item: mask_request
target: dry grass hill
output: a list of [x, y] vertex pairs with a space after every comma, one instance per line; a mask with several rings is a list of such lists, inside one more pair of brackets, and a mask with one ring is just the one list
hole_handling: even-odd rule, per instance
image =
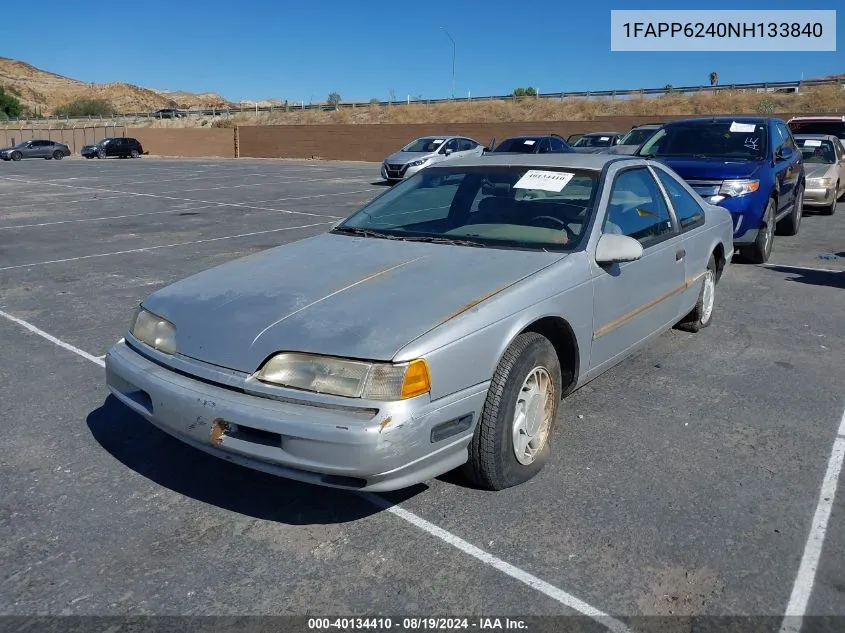
[[192, 107], [225, 107], [229, 102], [218, 94], [210, 93], [197, 94], [186, 92], [165, 92], [148, 89], [125, 83], [91, 84], [48, 72], [21, 61], [0, 57], [0, 85], [17, 96], [21, 103], [32, 112], [37, 111], [48, 116], [57, 107], [81, 97], [107, 100], [120, 112], [143, 112], [169, 107], [187, 108]]

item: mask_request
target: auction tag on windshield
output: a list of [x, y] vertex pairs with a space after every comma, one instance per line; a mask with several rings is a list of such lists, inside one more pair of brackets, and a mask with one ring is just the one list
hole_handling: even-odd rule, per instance
[[733, 133], [750, 133], [754, 132], [756, 128], [756, 124], [748, 124], [744, 123], [732, 122], [729, 131]]
[[606, 136], [599, 137], [601, 141], [605, 141], [610, 140], [610, 137]]
[[526, 145], [533, 145], [535, 144], [535, 140], [525, 140], [524, 143]]
[[443, 143], [443, 139], [437, 139], [433, 141], [436, 145], [437, 144]]
[[803, 147], [820, 147], [822, 143], [821, 144], [821, 140], [812, 139], [808, 139], [804, 141]]
[[540, 170], [528, 170], [513, 186], [514, 189], [526, 189], [541, 190], [555, 192], [560, 192], [571, 180], [574, 176], [574, 173]]

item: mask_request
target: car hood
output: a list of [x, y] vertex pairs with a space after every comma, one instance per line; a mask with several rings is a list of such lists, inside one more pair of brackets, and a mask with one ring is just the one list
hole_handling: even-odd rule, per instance
[[6, 147], [4, 148], [0, 148], [0, 152], [7, 152], [12, 150], [16, 148], [14, 147]]
[[332, 234], [325, 234], [261, 252], [205, 271], [157, 291], [143, 302], [144, 307], [176, 325], [178, 354], [238, 371], [254, 372], [269, 355], [281, 351], [295, 351], [362, 359], [391, 360], [405, 345], [457, 314], [558, 260], [566, 255], [531, 251], [430, 244]]
[[638, 149], [641, 146], [637, 144], [628, 144], [624, 145], [618, 145], [608, 148], [607, 153], [611, 154], [626, 155], [633, 155]]
[[750, 178], [756, 176], [763, 166], [763, 161], [734, 161], [727, 159], [706, 158], [702, 159], [659, 157], [655, 159], [674, 169], [683, 179], [720, 180]]
[[605, 147], [575, 147], [571, 148], [576, 152], [581, 153], [589, 153], [594, 154], [606, 152], [613, 146], [607, 146]]
[[[821, 178], [826, 176], [829, 172], [833, 172], [836, 165], [834, 164], [819, 164], [805, 163], [805, 178], [809, 179], [812, 178]], [[833, 176], [835, 174], [831, 173], [829, 175]]]
[[437, 156], [436, 152], [434, 153], [412, 152], [397, 152], [385, 158], [384, 162], [394, 164], [403, 164], [417, 160]]

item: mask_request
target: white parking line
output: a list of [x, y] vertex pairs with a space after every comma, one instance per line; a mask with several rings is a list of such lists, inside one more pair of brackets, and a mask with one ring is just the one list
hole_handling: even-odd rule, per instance
[[138, 253], [167, 248], [213, 242], [265, 234], [322, 226], [334, 223], [332, 222], [321, 222], [313, 224], [265, 230], [233, 235], [169, 244], [152, 246], [113, 252], [94, 254], [54, 260], [50, 260], [26, 264], [22, 264], [4, 267], [0, 267], [0, 271], [27, 268], [60, 263], [64, 263], [81, 260], [133, 253]]
[[[393, 504], [380, 496], [370, 493], [358, 493], [361, 498], [403, 520], [420, 530], [439, 539], [447, 544], [514, 579], [536, 590], [566, 607], [591, 618], [603, 625], [614, 633], [631, 633], [630, 629], [624, 624], [569, 593], [479, 548], [465, 540], [409, 511]], [[60, 340], [32, 325], [5, 312], [0, 311], [1, 316], [58, 345], [104, 368], [104, 357], [96, 357]]]
[[377, 188], [367, 188], [367, 189], [345, 192], [318, 194], [304, 196], [280, 198], [266, 200], [252, 201], [256, 203], [276, 202], [319, 198], [326, 197], [350, 195], [375, 191]]
[[159, 192], [159, 195], [178, 193], [183, 193], [197, 191], [206, 191], [238, 188], [264, 186], [271, 185], [283, 185], [304, 183], [317, 182], [353, 182], [363, 184], [371, 184], [364, 180], [358, 180], [347, 178], [311, 178], [313, 179], [291, 180], [277, 181], [254, 183], [249, 183], [233, 185], [227, 185], [211, 187], [206, 187], [182, 190], [176, 190]]
[[833, 446], [821, 488], [818, 501], [800, 565], [786, 611], [786, 616], [780, 629], [781, 633], [796, 633], [800, 631], [812, 591], [823, 547], [827, 527], [833, 505], [839, 477], [845, 457], [845, 410], [842, 417]]
[[845, 272], [845, 269], [837, 269], [814, 267], [795, 266], [783, 264], [774, 264], [768, 263], [763, 265], [764, 267], [775, 268], [784, 268], [799, 271], [823, 272], [830, 273]]
[[172, 213], [198, 210], [212, 207], [216, 205], [204, 205], [199, 207], [176, 208], [155, 212], [148, 212], [129, 214], [114, 216], [106, 216], [90, 218], [84, 218], [49, 222], [6, 226], [0, 226], [0, 231], [58, 225], [70, 223], [102, 221], [152, 215]]
[[58, 346], [74, 353], [104, 368], [104, 357], [96, 357], [78, 348], [55, 337], [27, 322], [12, 315], [0, 310], [0, 316], [19, 325], [24, 328], [42, 337]]
[[[241, 203], [230, 203], [186, 198], [157, 194], [137, 192], [131, 192], [83, 186], [44, 182], [39, 184], [50, 186], [96, 191], [111, 193], [125, 194], [129, 196], [146, 197], [186, 202], [191, 202], [203, 204], [260, 210], [291, 214], [304, 215], [314, 217], [319, 217], [335, 219], [342, 219], [338, 216], [332, 216], [321, 214], [254, 206]], [[21, 182], [29, 184], [27, 180], [22, 180], [12, 177], [1, 177], [3, 179], [15, 182]]]

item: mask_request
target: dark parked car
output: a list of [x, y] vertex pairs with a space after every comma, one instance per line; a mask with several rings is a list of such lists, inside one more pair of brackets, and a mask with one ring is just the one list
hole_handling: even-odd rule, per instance
[[154, 112], [153, 115], [156, 118], [162, 119], [181, 118], [185, 116], [183, 112], [175, 108], [164, 108], [166, 109], [161, 109]]
[[515, 153], [528, 154], [551, 153], [573, 153], [572, 149], [561, 136], [553, 134], [548, 135], [526, 136], [511, 137], [504, 140], [490, 152], [495, 153]]
[[81, 155], [86, 158], [91, 159], [95, 157], [101, 159], [114, 156], [136, 158], [145, 153], [139, 141], [133, 138], [110, 137], [104, 139], [93, 145], [87, 145], [82, 148]]
[[60, 160], [66, 156], [70, 156], [71, 152], [66, 145], [48, 140], [28, 140], [11, 147], [0, 150], [0, 158], [7, 161], [12, 160], [17, 161], [28, 158], [39, 158]]
[[805, 169], [802, 154], [785, 122], [779, 118], [759, 117], [715, 117], [674, 121], [667, 124], [637, 151], [637, 155], [656, 158], [670, 167], [688, 182], [697, 193], [709, 203], [725, 207], [730, 211], [734, 225], [734, 245], [747, 260], [756, 263], [763, 263], [769, 260], [776, 226], [780, 234], [795, 235], [799, 232], [805, 186]]
[[574, 151], [580, 153], [605, 153], [611, 147], [616, 146], [624, 135], [619, 132], [595, 132], [582, 135], [572, 146]]

